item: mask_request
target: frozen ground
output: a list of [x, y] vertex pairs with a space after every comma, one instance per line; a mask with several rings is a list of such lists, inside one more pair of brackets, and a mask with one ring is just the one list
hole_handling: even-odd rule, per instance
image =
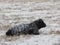
[[[0, 2], [0, 45], [60, 45], [60, 2], [8, 2], [10, 3], [6, 2]], [[40, 29], [40, 33], [42, 34], [38, 35], [22, 35], [18, 36], [8, 37], [5, 35], [6, 32], [11, 26], [12, 25], [20, 23], [29, 23], [37, 19], [40, 19], [38, 18], [42, 18], [47, 25], [47, 27], [42, 29]]]

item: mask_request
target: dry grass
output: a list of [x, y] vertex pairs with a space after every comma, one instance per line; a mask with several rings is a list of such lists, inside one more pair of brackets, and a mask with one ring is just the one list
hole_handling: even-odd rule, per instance
[[53, 34], [60, 35], [60, 31], [50, 31], [49, 34]]

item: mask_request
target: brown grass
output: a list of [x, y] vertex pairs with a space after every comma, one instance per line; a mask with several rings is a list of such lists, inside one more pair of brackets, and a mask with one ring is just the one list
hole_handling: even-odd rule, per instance
[[60, 31], [50, 31], [49, 34], [55, 34], [60, 35]]

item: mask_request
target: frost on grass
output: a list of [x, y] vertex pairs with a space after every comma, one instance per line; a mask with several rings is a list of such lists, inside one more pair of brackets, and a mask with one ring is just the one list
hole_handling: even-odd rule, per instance
[[[14, 3], [10, 2], [11, 3], [6, 2], [8, 3], [2, 2], [0, 4], [0, 45], [60, 45], [60, 39], [59, 41], [60, 37], [60, 2], [16, 2]], [[42, 29], [40, 29], [40, 35], [23, 35], [11, 37], [7, 37], [5, 34], [8, 28], [9, 29], [11, 26], [12, 25], [20, 23], [29, 23], [39, 18], [42, 18], [47, 25], [47, 27]]]

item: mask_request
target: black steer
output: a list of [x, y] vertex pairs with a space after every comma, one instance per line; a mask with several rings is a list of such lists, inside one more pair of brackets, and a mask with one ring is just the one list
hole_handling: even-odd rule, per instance
[[46, 25], [42, 19], [37, 19], [39, 20], [35, 20], [34, 22], [27, 24], [22, 24], [16, 25], [10, 28], [6, 33], [7, 36], [10, 36], [23, 34], [31, 34], [38, 35], [39, 33], [39, 29], [44, 28], [42, 27], [46, 27]]

